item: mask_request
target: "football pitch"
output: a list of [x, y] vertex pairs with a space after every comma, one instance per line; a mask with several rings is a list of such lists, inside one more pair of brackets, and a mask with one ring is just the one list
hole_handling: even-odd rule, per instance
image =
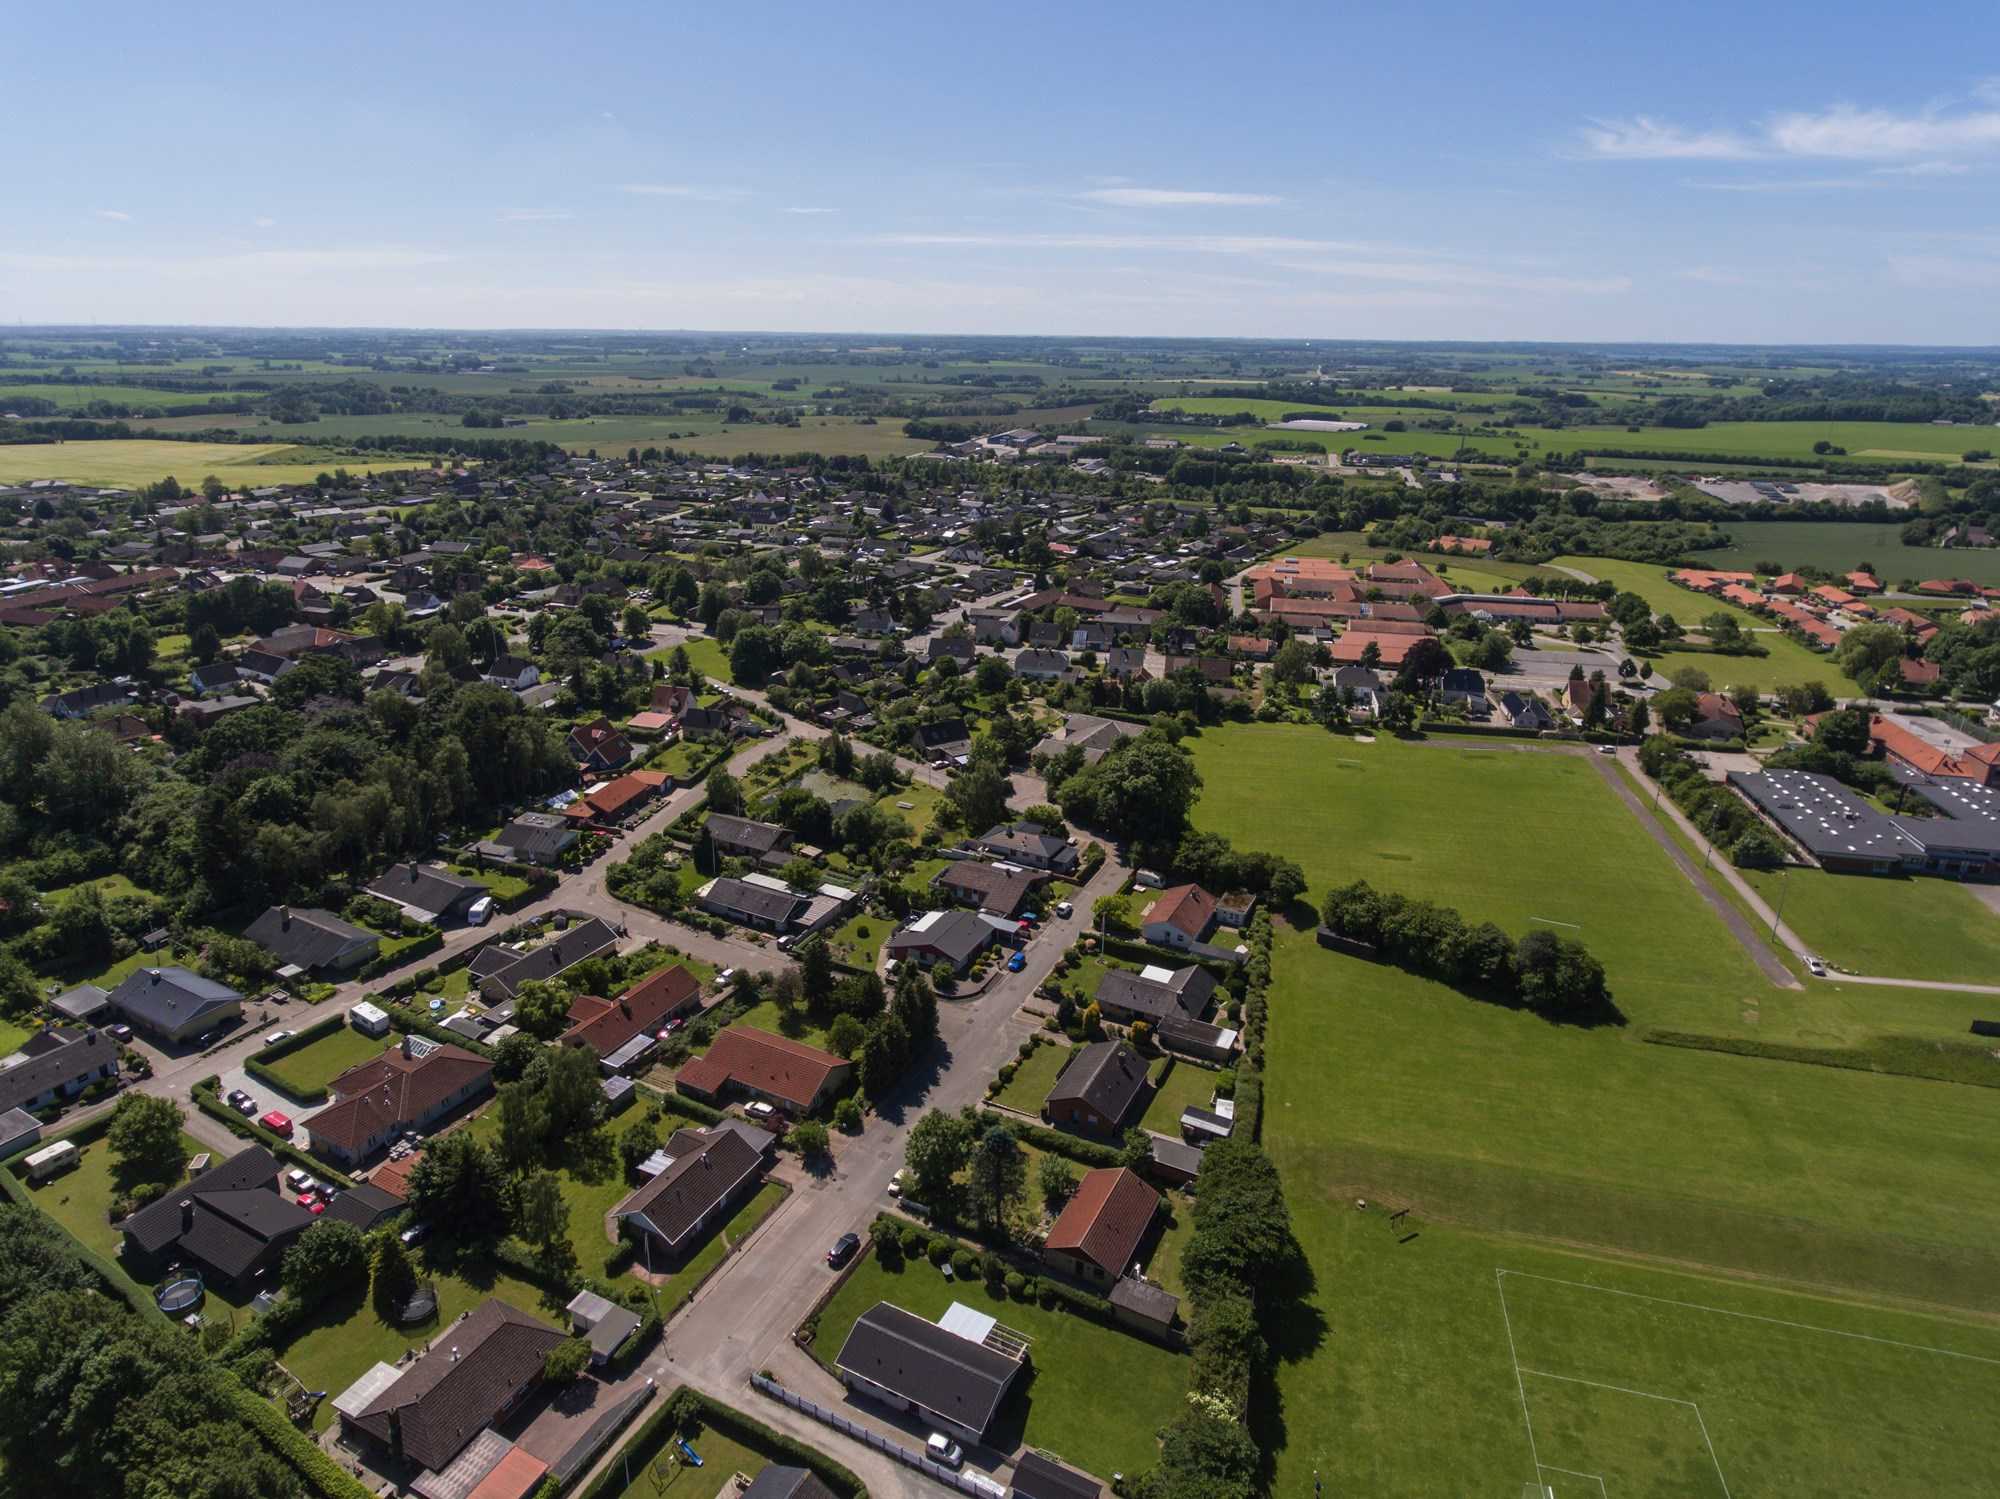
[[1678, 1499], [1772, 1494], [1967, 1493], [1966, 1453], [1978, 1446], [1985, 1412], [2000, 1398], [2000, 1358], [1944, 1346], [1502, 1267], [1494, 1270], [1494, 1286], [1522, 1421], [1527, 1492], [1557, 1499]]

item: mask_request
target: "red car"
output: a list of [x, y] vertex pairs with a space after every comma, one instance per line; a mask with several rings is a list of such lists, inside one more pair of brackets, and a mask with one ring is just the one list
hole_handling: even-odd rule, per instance
[[264, 1114], [258, 1121], [263, 1127], [285, 1137], [290, 1137], [294, 1129], [293, 1123], [288, 1116], [274, 1110]]

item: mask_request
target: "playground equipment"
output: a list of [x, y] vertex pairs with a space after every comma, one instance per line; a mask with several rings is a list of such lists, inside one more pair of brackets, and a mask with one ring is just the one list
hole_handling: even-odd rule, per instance
[[676, 1442], [688, 1462], [699, 1469], [703, 1464], [703, 1460], [689, 1444], [685, 1438], [676, 1437]]

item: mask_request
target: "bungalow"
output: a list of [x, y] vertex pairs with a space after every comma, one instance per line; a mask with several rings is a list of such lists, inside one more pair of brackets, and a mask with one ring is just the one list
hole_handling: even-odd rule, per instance
[[1003, 863], [984, 863], [968, 860], [949, 861], [933, 878], [931, 887], [954, 901], [1010, 919], [1016, 918], [1034, 893], [1049, 878], [1046, 873]]
[[1121, 1136], [1126, 1121], [1148, 1089], [1148, 1064], [1124, 1040], [1106, 1040], [1085, 1045], [1073, 1055], [1043, 1101], [1042, 1116], [1059, 1126], [1110, 1136]]
[[707, 1053], [682, 1065], [675, 1079], [677, 1090], [716, 1104], [737, 1093], [767, 1102], [798, 1118], [813, 1114], [844, 1088], [854, 1069], [851, 1062], [806, 1044], [738, 1023], [720, 1031]]
[[541, 1379], [548, 1356], [565, 1338], [565, 1333], [492, 1296], [450, 1326], [413, 1364], [393, 1366], [380, 1362], [333, 1401], [345, 1438], [368, 1437], [395, 1459], [432, 1475], [444, 1469], [477, 1437], [516, 1410]]
[[613, 770], [625, 765], [632, 757], [632, 749], [629, 739], [605, 718], [601, 717], [591, 723], [574, 727], [568, 736], [567, 745], [572, 756], [586, 772]]
[[519, 814], [503, 827], [497, 837], [476, 844], [475, 848], [479, 853], [504, 860], [547, 867], [556, 864], [564, 852], [577, 842], [580, 832], [562, 817], [554, 814], [534, 812]]
[[1086, 764], [1096, 764], [1123, 738], [1134, 736], [1141, 732], [1142, 725], [1086, 714], [1068, 714], [1061, 728], [1046, 736], [1033, 747], [1032, 756], [1055, 756], [1073, 748], [1080, 749]]
[[1144, 1021], [1155, 1025], [1167, 1018], [1203, 1019], [1217, 985], [1209, 970], [1196, 964], [1177, 971], [1150, 965], [1137, 973], [1120, 969], [1104, 973], [1093, 997], [1105, 1019], [1121, 1023]]
[[1050, 1231], [1043, 1248], [1043, 1259], [1053, 1268], [1099, 1286], [1115, 1284], [1134, 1264], [1140, 1247], [1152, 1225], [1160, 1203], [1159, 1194], [1132, 1170], [1121, 1167], [1088, 1171]]
[[1466, 668], [1453, 668], [1445, 672], [1440, 684], [1440, 693], [1443, 703], [1448, 706], [1462, 706], [1473, 717], [1486, 717], [1491, 710], [1487, 697], [1485, 680], [1477, 670]]
[[484, 682], [516, 692], [524, 691], [538, 684], [541, 679], [538, 667], [530, 661], [504, 654], [491, 663], [481, 675]]
[[244, 1289], [275, 1275], [286, 1250], [316, 1221], [308, 1211], [279, 1192], [277, 1158], [264, 1147], [252, 1145], [149, 1204], [122, 1221], [120, 1262], [130, 1273], [149, 1281], [174, 1264], [198, 1266], [207, 1280], [220, 1286]]
[[707, 881], [696, 893], [696, 900], [703, 909], [726, 920], [776, 933], [784, 933], [794, 925], [808, 904], [807, 899], [785, 888], [726, 876]]
[[601, 1058], [609, 1058], [638, 1038], [654, 1036], [668, 1020], [699, 1008], [701, 983], [687, 968], [675, 964], [646, 977], [610, 1000], [588, 995], [575, 995], [568, 1010], [569, 1027], [560, 1038], [561, 1045], [586, 1048]]
[[586, 959], [615, 950], [618, 934], [602, 919], [592, 918], [569, 928], [554, 938], [522, 954], [497, 943], [478, 950], [469, 966], [475, 984], [489, 1002], [511, 1001], [521, 983], [531, 980], [551, 980]]
[[615, 824], [630, 818], [647, 806], [668, 788], [673, 778], [664, 772], [642, 770], [627, 773], [592, 789], [579, 797], [565, 809], [564, 816], [574, 823], [601, 822]]
[[718, 813], [709, 813], [706, 822], [707, 830], [718, 853], [727, 856], [763, 860], [782, 854], [791, 847], [793, 834], [780, 825]]
[[879, 1302], [855, 1321], [833, 1363], [847, 1389], [870, 1397], [900, 1412], [913, 1413], [935, 1429], [973, 1444], [982, 1441], [1026, 1363], [1026, 1340], [1004, 1334], [992, 1318], [955, 1302], [940, 1323], [932, 1323], [889, 1302]]
[[379, 952], [380, 937], [323, 909], [271, 906], [245, 928], [244, 935], [279, 958], [283, 966], [303, 971], [349, 972], [373, 960]]
[[472, 904], [489, 893], [486, 885], [452, 874], [437, 866], [407, 862], [394, 865], [365, 888], [368, 894], [396, 905], [418, 920], [435, 924], [463, 915]]
[[1744, 731], [1741, 712], [1729, 699], [1713, 692], [1704, 692], [1697, 695], [1698, 715], [1687, 731], [1690, 737], [1709, 739], [1726, 739], [1741, 738]]
[[232, 662], [217, 661], [195, 667], [190, 674], [190, 688], [195, 696], [200, 697], [227, 694], [236, 687], [241, 679], [237, 666]]
[[1064, 875], [1072, 874], [1078, 867], [1080, 856], [1073, 843], [1065, 838], [1044, 832], [1036, 824], [999, 824], [968, 845], [972, 849], [998, 859]]
[[721, 1125], [704, 1129], [678, 1128], [664, 1148], [665, 1167], [619, 1202], [610, 1215], [622, 1235], [634, 1238], [648, 1254], [648, 1268], [677, 1265], [696, 1249], [732, 1205], [748, 1193], [761, 1176], [767, 1157], [738, 1130]]
[[104, 682], [45, 697], [40, 701], [43, 711], [59, 719], [77, 720], [86, 718], [92, 713], [104, 708], [129, 706], [135, 700], [132, 688], [123, 682]]
[[1204, 942], [1216, 919], [1215, 899], [1197, 884], [1186, 884], [1164, 890], [1150, 903], [1141, 916], [1141, 928], [1146, 942], [1186, 950]]
[[405, 1132], [423, 1130], [493, 1086], [493, 1063], [458, 1046], [406, 1034], [398, 1044], [336, 1076], [327, 1087], [335, 1101], [304, 1121], [313, 1154], [339, 1165], [355, 1166]]
[[998, 939], [1007, 925], [962, 909], [929, 911], [891, 935], [883, 951], [891, 961], [912, 961], [925, 968], [942, 967], [954, 974], [963, 973], [978, 954]]
[[94, 1083], [119, 1077], [118, 1044], [101, 1030], [56, 1026], [33, 1033], [0, 1069], [0, 1115], [16, 1109], [35, 1114], [69, 1100]]
[[109, 995], [109, 1004], [126, 1022], [160, 1040], [172, 1043], [182, 1042], [241, 1015], [242, 995], [233, 989], [178, 966], [141, 968], [132, 973]]
[[969, 754], [971, 734], [962, 719], [953, 718], [931, 723], [916, 725], [912, 731], [915, 747], [919, 755], [932, 764], [959, 760]]
[[1069, 677], [1071, 669], [1069, 658], [1063, 651], [1054, 649], [1031, 649], [1020, 650], [1012, 664], [1017, 675], [1034, 680], [1061, 680]]

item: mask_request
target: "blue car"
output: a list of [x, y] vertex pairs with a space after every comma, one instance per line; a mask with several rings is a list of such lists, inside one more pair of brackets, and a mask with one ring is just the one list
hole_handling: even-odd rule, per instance
[[1009, 959], [1007, 965], [1009, 972], [1021, 972], [1025, 966], [1025, 955], [1016, 951]]

